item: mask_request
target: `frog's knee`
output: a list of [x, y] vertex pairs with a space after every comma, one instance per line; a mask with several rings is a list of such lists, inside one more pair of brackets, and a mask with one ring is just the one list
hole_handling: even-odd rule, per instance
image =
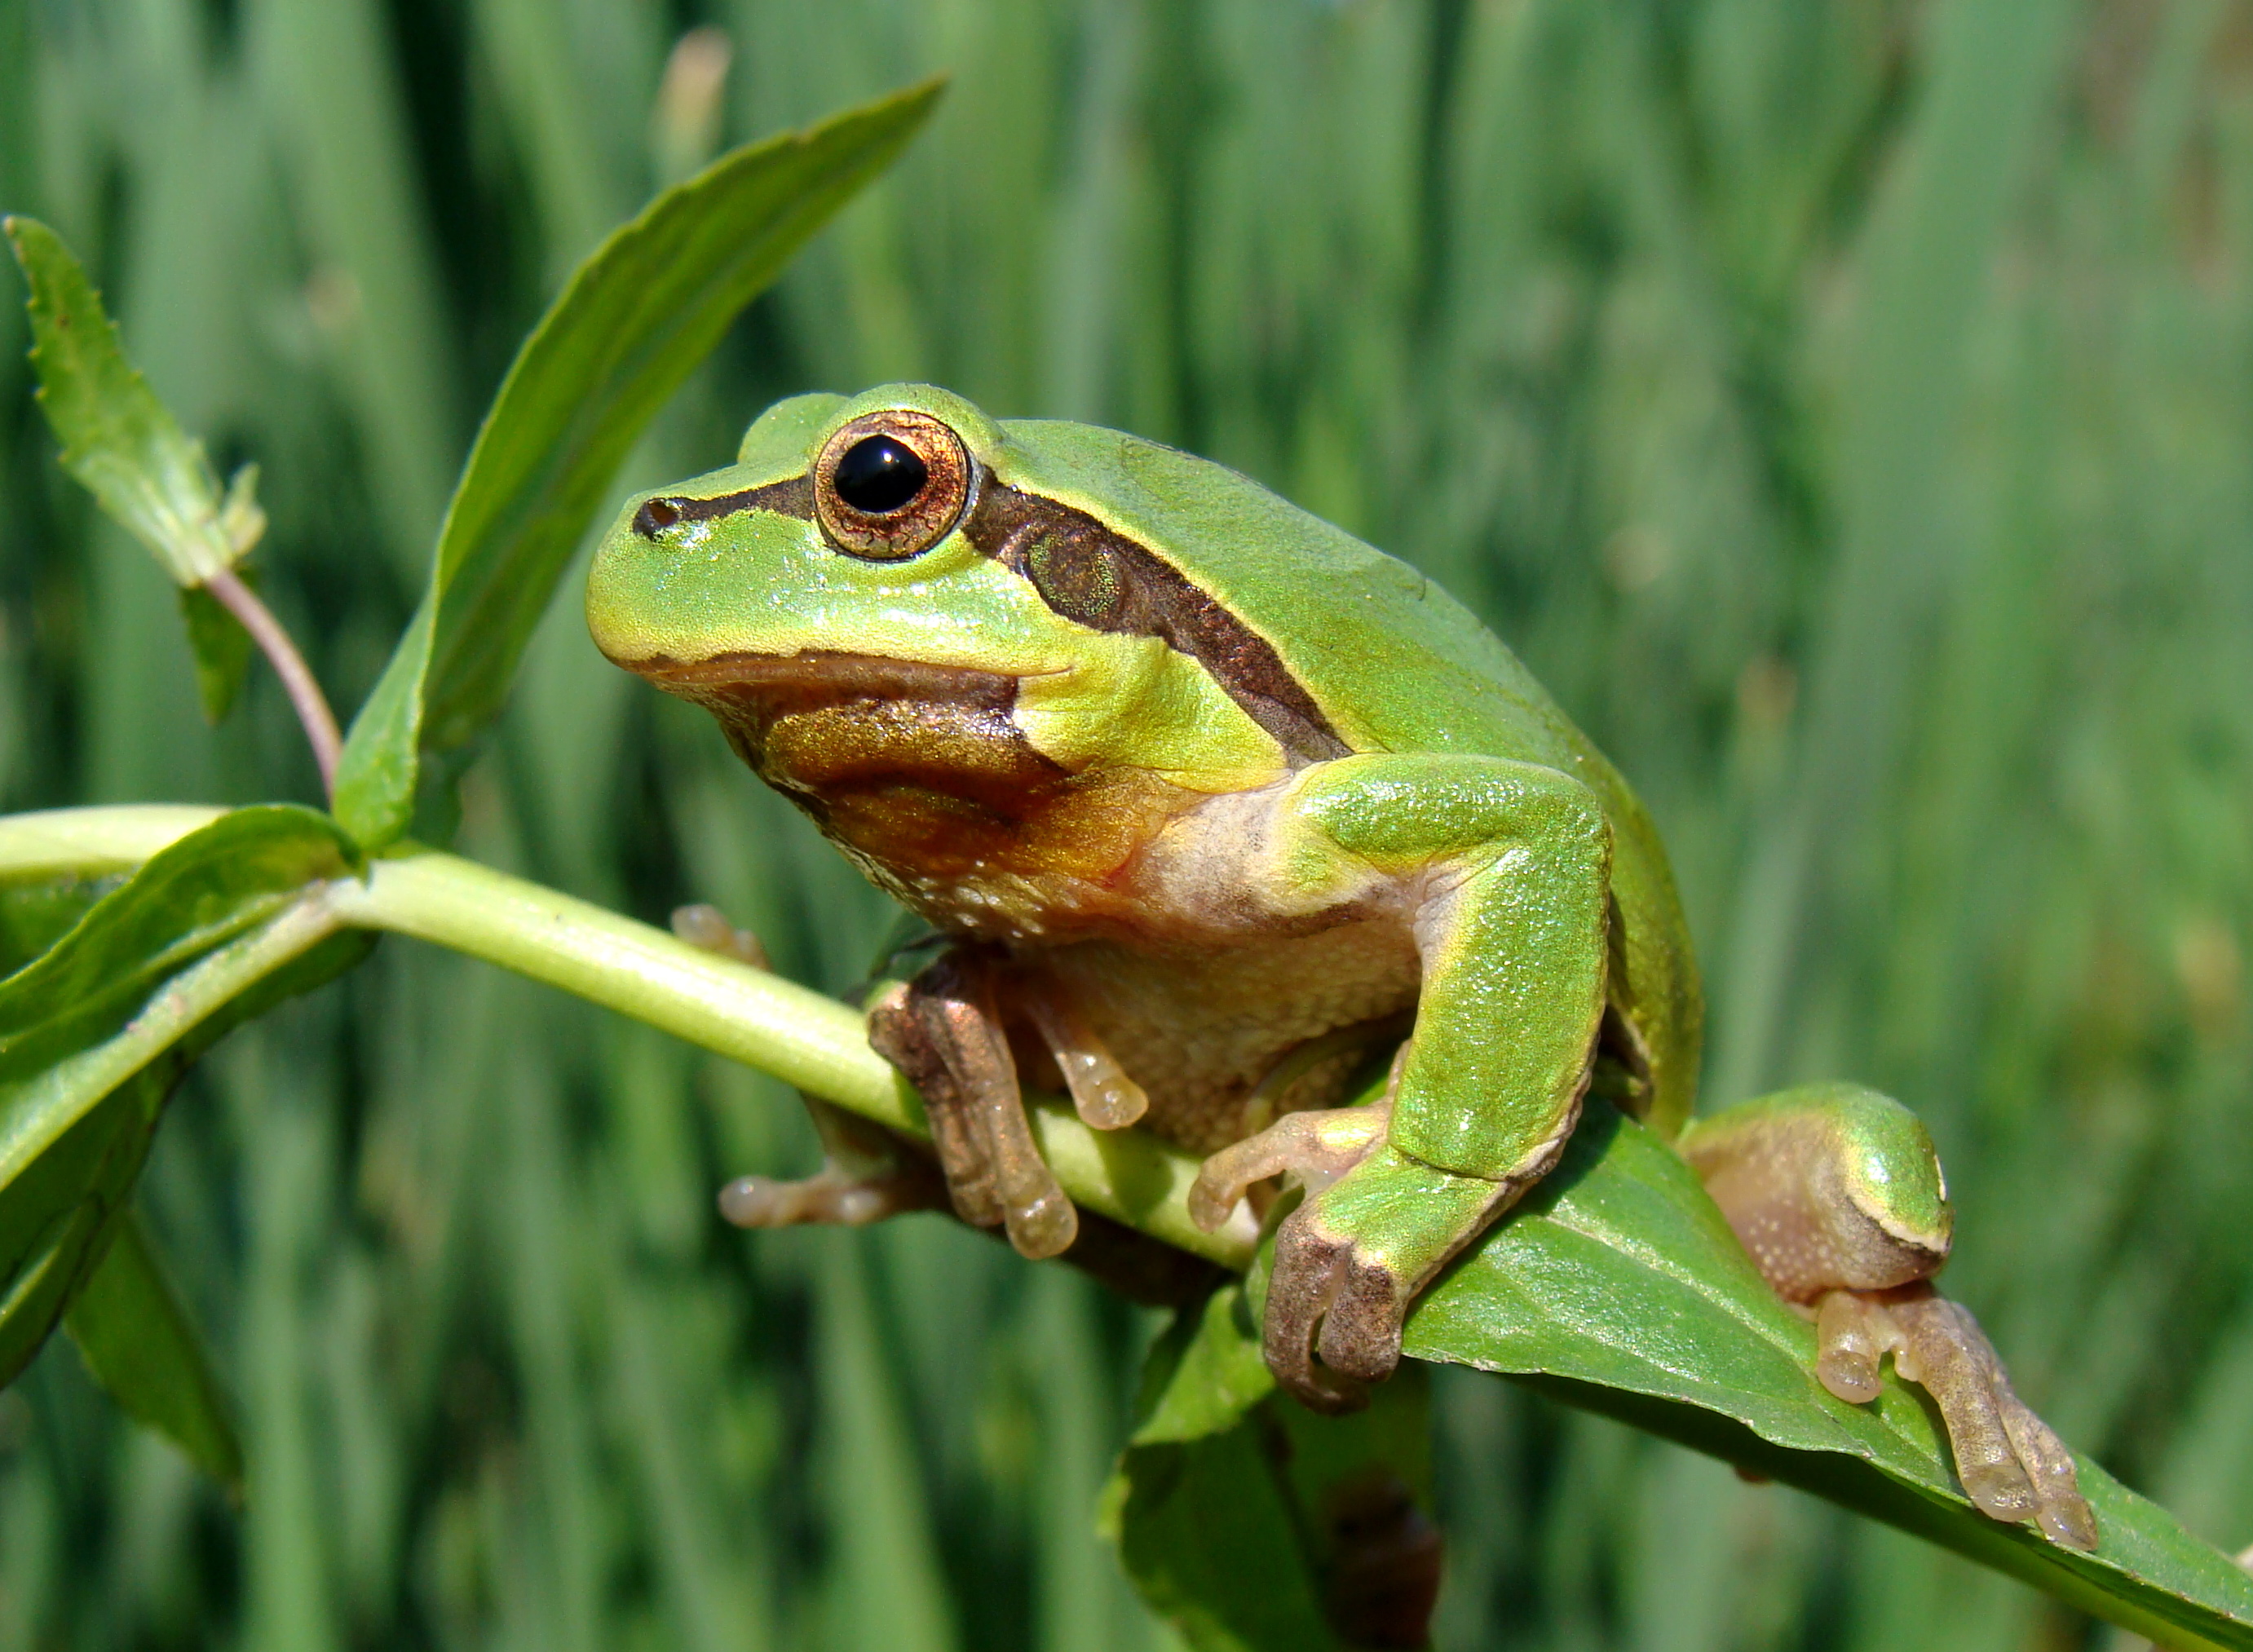
[[1752, 1101], [1691, 1124], [1680, 1140], [1681, 1150], [1771, 1286], [1789, 1300], [1809, 1304], [1831, 1289], [1880, 1290], [1928, 1278], [1940, 1268], [1949, 1251], [1953, 1216], [1937, 1155], [1922, 1123], [1902, 1105], [1862, 1086], [1838, 1084], [1802, 1087]]

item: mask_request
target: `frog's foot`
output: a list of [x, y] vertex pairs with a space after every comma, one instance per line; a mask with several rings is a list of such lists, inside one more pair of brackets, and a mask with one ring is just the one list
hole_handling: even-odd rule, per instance
[[1898, 1102], [1859, 1087], [1836, 1084], [1782, 1092], [1692, 1123], [1678, 1144], [1771, 1287], [1817, 1321], [1819, 1380], [1838, 1398], [1862, 1404], [1877, 1398], [1880, 1361], [1892, 1352], [1899, 1376], [1926, 1389], [1941, 1412], [1961, 1482], [1975, 1506], [2001, 1521], [2036, 1521], [2054, 1542], [2089, 1549], [2097, 1541], [2094, 1516], [2078, 1490], [2071, 1453], [2014, 1394], [1994, 1349], [1968, 1310], [1936, 1294], [1928, 1282], [1948, 1257], [1953, 1221], [1938, 1161], [1922, 1126]]
[[726, 1185], [717, 1197], [722, 1217], [739, 1228], [763, 1229], [808, 1224], [861, 1226], [909, 1210], [933, 1209], [945, 1199], [944, 1190], [931, 1188], [930, 1178], [912, 1175], [868, 1176], [827, 1164], [816, 1176], [792, 1181], [746, 1175]]
[[[727, 1185], [717, 1196], [720, 1214], [734, 1225], [760, 1230], [806, 1223], [862, 1225], [905, 1210], [935, 1208], [944, 1201], [944, 1191], [930, 1166], [903, 1147], [888, 1132], [800, 1092], [825, 1151], [824, 1170], [813, 1177], [794, 1181], [746, 1175]], [[735, 926], [717, 907], [702, 903], [677, 908], [670, 917], [673, 934], [693, 945], [764, 970], [772, 968], [767, 951], [754, 932]]]
[[[1326, 1189], [1361, 1163], [1385, 1138], [1407, 1047], [1404, 1042], [1394, 1054], [1385, 1091], [1376, 1102], [1357, 1106], [1295, 1112], [1207, 1157], [1186, 1201], [1192, 1221], [1203, 1231], [1217, 1231], [1245, 1197], [1253, 1198], [1255, 1213], [1266, 1217], [1261, 1185], [1279, 1178], [1313, 1195]], [[1257, 1117], [1263, 1099], [1267, 1106], [1322, 1058], [1362, 1049], [1389, 1033], [1406, 1030], [1403, 1017], [1393, 1017], [1350, 1027], [1305, 1045], [1277, 1064], [1247, 1098], [1247, 1111]]]
[[1858, 1404], [1877, 1398], [1879, 1358], [1892, 1351], [1900, 1377], [1925, 1389], [1942, 1413], [1960, 1480], [1972, 1503], [1997, 1520], [2035, 1523], [2053, 1541], [2073, 1548], [2093, 1551], [2098, 1540], [2093, 1514], [2079, 1492], [2073, 1456], [2056, 1434], [2017, 1397], [1988, 1338], [1968, 1310], [1921, 1283], [1886, 1292], [1831, 1291], [1817, 1302], [1818, 1375], [1828, 1391]]
[[1014, 1060], [996, 1005], [994, 964], [973, 948], [957, 947], [942, 955], [906, 986], [891, 990], [870, 1009], [869, 1043], [909, 1077], [924, 1097], [936, 1147], [957, 1215], [976, 1226], [1005, 1224], [1013, 1247], [1032, 1260], [1054, 1257], [1070, 1247], [1078, 1233], [1078, 1214], [1038, 1152], [1025, 1112]]
[[753, 931], [735, 926], [719, 909], [707, 903], [677, 907], [670, 916], [670, 929], [676, 938], [695, 946], [766, 971], [773, 966], [763, 944]]
[[[1394, 1279], [1380, 1258], [1357, 1255], [1352, 1243], [1316, 1218], [1303, 1203], [1280, 1229], [1264, 1322], [1266, 1359], [1282, 1384], [1310, 1408], [1331, 1415], [1357, 1410], [1368, 1404], [1364, 1384], [1388, 1377], [1398, 1363], [1402, 1307]], [[1306, 1188], [1310, 1201], [1364, 1162], [1384, 1143], [1390, 1114], [1390, 1095], [1375, 1105], [1299, 1112], [1208, 1157], [1189, 1194], [1190, 1219], [1204, 1231], [1217, 1230], [1257, 1184], [1280, 1176]]]
[[795, 1181], [748, 1175], [726, 1185], [717, 1197], [722, 1217], [739, 1227], [762, 1229], [803, 1224], [862, 1225], [905, 1211], [944, 1208], [946, 1191], [938, 1169], [883, 1129], [813, 1097], [801, 1095], [824, 1148], [824, 1168], [814, 1176]]
[[[1399, 1363], [1405, 1317], [1415, 1296], [1447, 1260], [1478, 1235], [1554, 1160], [1551, 1150], [1519, 1175], [1497, 1181], [1460, 1175], [1424, 1164], [1379, 1140], [1347, 1173], [1310, 1193], [1279, 1227], [1265, 1304], [1263, 1353], [1280, 1384], [1310, 1409], [1335, 1415], [1367, 1404], [1367, 1386], [1388, 1377]], [[1555, 1138], [1559, 1147], [1571, 1126], [1569, 1119]], [[1310, 1167], [1319, 1175], [1329, 1164]]]

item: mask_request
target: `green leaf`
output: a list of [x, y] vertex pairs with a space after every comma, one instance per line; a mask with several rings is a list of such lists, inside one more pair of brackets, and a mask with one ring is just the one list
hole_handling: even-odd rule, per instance
[[499, 714], [520, 655], [569, 558], [607, 497], [616, 470], [652, 417], [719, 340], [735, 316], [775, 278], [788, 258], [851, 197], [892, 161], [929, 115], [941, 87], [930, 82], [726, 156], [697, 177], [665, 192], [589, 258], [521, 349], [481, 429], [444, 521], [430, 584], [416, 616], [349, 734], [337, 779], [336, 812], [359, 842], [373, 849], [408, 829], [424, 756], [462, 749]]
[[1358, 1645], [1417, 1645], [1436, 1589], [1440, 1546], [1430, 1518], [1429, 1390], [1422, 1370], [1412, 1367], [1377, 1391], [1371, 1407], [1350, 1418], [1323, 1418], [1273, 1393], [1241, 1286], [1231, 1285], [1181, 1314], [1148, 1359], [1138, 1423], [1106, 1492], [1103, 1523], [1136, 1588], [1200, 1652], [1315, 1652]]
[[30, 286], [34, 362], [41, 384], [37, 396], [60, 444], [62, 464], [109, 514], [145, 543], [181, 589], [181, 602], [206, 715], [216, 724], [231, 707], [247, 674], [253, 640], [232, 615], [200, 588], [207, 579], [238, 562], [263, 534], [266, 519], [255, 498], [256, 467], [238, 471], [223, 498], [200, 443], [188, 437], [124, 354], [117, 331], [79, 262], [55, 233], [34, 219], [9, 218], [4, 227]]
[[124, 355], [117, 332], [81, 266], [56, 234], [35, 219], [10, 217], [2, 222], [29, 284], [34, 362], [40, 380], [39, 402], [61, 445], [64, 468], [94, 495], [103, 509], [146, 544], [177, 583], [193, 587], [232, 565], [248, 546], [231, 542], [220, 489], [200, 443], [188, 437]]
[[141, 1169], [165, 1098], [187, 1063], [178, 1047], [161, 1054], [101, 1100], [0, 1193], [0, 1387], [13, 1380], [40, 1349], [68, 1309], [102, 1254]]
[[1182, 1309], [1167, 1334], [1154, 1345], [1146, 1365], [1133, 1445], [1188, 1440], [1226, 1432], [1256, 1405], [1276, 1391], [1276, 1382], [1261, 1353], [1259, 1331], [1242, 1286], [1231, 1285], [1217, 1291], [1196, 1307]]
[[92, 1375], [129, 1416], [174, 1442], [196, 1464], [233, 1493], [240, 1494], [244, 1463], [229, 1401], [199, 1334], [170, 1282], [143, 1225], [129, 1207], [115, 1223], [108, 1249], [67, 1314], [66, 1326]]
[[[195, 666], [199, 699], [206, 719], [215, 725], [223, 721], [236, 701], [246, 680], [254, 646], [249, 634], [220, 601], [201, 587], [183, 587], [178, 595]], [[255, 586], [255, 581], [244, 575], [244, 584]]]
[[[322, 882], [352, 870], [352, 850], [331, 820], [315, 812], [284, 805], [236, 810], [169, 847], [96, 906], [47, 952], [0, 984], [0, 1188], [108, 1090], [82, 1091], [76, 1064], [123, 1034], [148, 1042], [151, 1056], [217, 1006], [181, 1002], [180, 976], [208, 956], [257, 937]], [[137, 1069], [137, 1060], [109, 1083]]]
[[2101, 1530], [2098, 1551], [2087, 1555], [2050, 1544], [2031, 1527], [2000, 1523], [1976, 1512], [1955, 1486], [1943, 1437], [1919, 1393], [1889, 1377], [1880, 1399], [1866, 1407], [1838, 1401], [1815, 1379], [1813, 1332], [1768, 1288], [1686, 1165], [1661, 1140], [1606, 1106], [1591, 1105], [1558, 1169], [1421, 1298], [1407, 1325], [1406, 1353], [1505, 1374], [1899, 1526], [2170, 1646], [2253, 1648], [2253, 1578], [2083, 1457], [2078, 1473]]
[[126, 882], [127, 873], [73, 873], [0, 879], [0, 978], [10, 974], [41, 954], [76, 924], [96, 903]]
[[352, 871], [352, 847], [328, 817], [302, 808], [271, 806], [235, 811], [171, 845], [92, 907], [45, 952], [0, 984], [0, 1384], [12, 1379], [52, 1331], [101, 1257], [133, 1186], [164, 1100], [189, 1063], [232, 1026], [341, 972], [366, 953], [371, 938], [339, 929], [321, 897], [328, 882]]

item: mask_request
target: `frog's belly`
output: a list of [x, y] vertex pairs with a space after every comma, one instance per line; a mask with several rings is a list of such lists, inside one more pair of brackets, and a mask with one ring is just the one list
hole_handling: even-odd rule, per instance
[[[1312, 1038], [1407, 1009], [1417, 998], [1421, 966], [1405, 924], [1380, 918], [1346, 922], [1309, 934], [1271, 938], [1190, 952], [1156, 954], [1103, 939], [1043, 951], [1038, 961], [1150, 1099], [1144, 1126], [1193, 1151], [1213, 1152], [1269, 1122], [1264, 1098], [1257, 1118], [1246, 1116], [1250, 1094], [1281, 1058]], [[1360, 1052], [1350, 1052], [1309, 1072], [1280, 1098], [1284, 1111], [1336, 1104]]]

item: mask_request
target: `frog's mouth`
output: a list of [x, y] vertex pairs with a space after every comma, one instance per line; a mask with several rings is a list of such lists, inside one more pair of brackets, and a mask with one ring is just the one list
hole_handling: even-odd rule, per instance
[[722, 654], [701, 661], [682, 662], [662, 657], [619, 663], [666, 691], [720, 712], [723, 705], [768, 721], [854, 703], [903, 702], [972, 708], [1007, 714], [1015, 701], [1018, 678], [989, 671], [841, 652], [806, 651], [789, 656], [743, 652]]

